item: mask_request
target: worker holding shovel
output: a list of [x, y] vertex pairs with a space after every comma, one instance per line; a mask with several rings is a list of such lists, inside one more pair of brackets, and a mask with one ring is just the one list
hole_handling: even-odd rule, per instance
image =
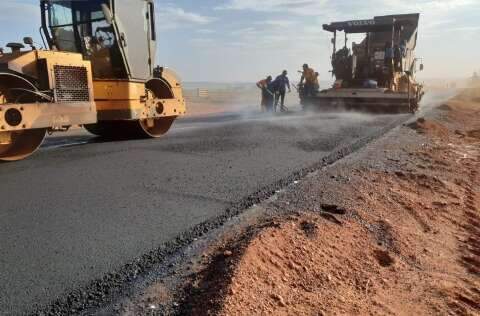
[[271, 111], [273, 106], [274, 99], [274, 95], [272, 81], [272, 76], [269, 76], [265, 79], [261, 80], [256, 84], [258, 88], [262, 90], [261, 99], [261, 108], [262, 112], [269, 111]]
[[291, 92], [291, 89], [289, 80], [287, 76], [288, 72], [284, 70], [281, 75], [277, 76], [273, 83], [275, 94], [274, 110], [275, 112], [277, 108], [280, 101], [280, 109], [281, 113], [286, 111], [285, 102], [286, 90], [288, 87], [288, 92]]
[[272, 76], [268, 76], [268, 77], [257, 82], [257, 86], [261, 91], [262, 89], [262, 99], [260, 103], [261, 108], [263, 112], [268, 111], [268, 105], [269, 101], [272, 97], [272, 93], [268, 88], [270, 84], [271, 86], [272, 80]]

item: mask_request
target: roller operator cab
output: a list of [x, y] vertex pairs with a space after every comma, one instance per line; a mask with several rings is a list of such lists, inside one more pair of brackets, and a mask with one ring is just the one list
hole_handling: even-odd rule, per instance
[[[415, 55], [415, 50], [417, 45], [418, 33], [419, 14], [402, 14], [400, 15], [378, 16], [368, 20], [355, 20], [340, 22], [335, 22], [323, 25], [324, 30], [332, 33], [333, 52], [331, 57], [332, 73], [336, 80], [333, 87], [324, 90], [309, 92], [308, 96], [300, 86], [300, 94], [301, 102], [305, 108], [311, 109], [356, 110], [385, 113], [399, 113], [416, 112], [423, 95], [423, 86], [417, 82], [415, 76], [417, 70], [424, 70]], [[348, 38], [350, 34], [364, 34], [363, 38], [360, 43], [352, 43], [351, 48], [348, 44]], [[337, 43], [339, 34], [344, 34], [344, 45], [338, 48]]]
[[163, 67], [155, 66], [157, 34], [155, 28], [155, 5], [153, 0], [96, 0], [80, 1], [46, 0], [40, 2], [42, 36], [49, 50], [41, 50], [34, 47], [31, 39], [25, 37], [24, 42], [30, 45], [30, 49], [24, 49], [24, 44], [14, 43], [7, 44], [11, 51], [0, 54], [0, 161], [9, 161], [22, 159], [30, 155], [39, 147], [47, 132], [63, 131], [75, 125], [82, 125], [90, 132], [100, 136], [116, 138], [159, 137], [168, 131], [177, 117], [186, 114], [185, 104], [180, 81], [173, 71]]

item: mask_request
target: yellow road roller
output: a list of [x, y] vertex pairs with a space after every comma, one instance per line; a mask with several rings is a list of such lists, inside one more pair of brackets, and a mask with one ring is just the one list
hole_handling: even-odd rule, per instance
[[40, 146], [47, 133], [68, 130], [71, 126], [81, 125], [95, 135], [111, 138], [155, 138], [164, 135], [170, 128], [176, 118], [187, 113], [179, 78], [172, 70], [155, 65], [156, 53], [155, 0], [92, 0], [84, 1], [40, 0], [42, 38], [47, 49], [37, 49], [31, 38], [25, 37], [22, 43], [8, 43], [6, 51], [0, 51], [0, 161], [15, 161], [28, 157]]

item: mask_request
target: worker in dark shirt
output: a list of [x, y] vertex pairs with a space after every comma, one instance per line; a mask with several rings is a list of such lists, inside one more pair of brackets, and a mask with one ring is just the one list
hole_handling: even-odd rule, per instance
[[274, 81], [270, 81], [267, 85], [266, 92], [266, 108], [267, 112], [270, 112], [275, 111], [275, 106], [274, 108], [275, 102], [275, 88], [276, 84]]
[[280, 111], [284, 112], [285, 110], [286, 112], [285, 103], [286, 90], [288, 87], [288, 92], [291, 92], [291, 89], [289, 81], [287, 74], [288, 74], [286, 70], [284, 70], [281, 75], [277, 76], [275, 80], [274, 81], [275, 101], [274, 106], [274, 111], [276, 111], [277, 107], [280, 100]]

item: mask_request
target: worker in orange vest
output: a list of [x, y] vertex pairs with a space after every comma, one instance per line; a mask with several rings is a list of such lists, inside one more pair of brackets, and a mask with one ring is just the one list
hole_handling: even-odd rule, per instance
[[304, 83], [304, 92], [303, 92], [305, 96], [312, 96], [315, 90], [315, 84], [317, 80], [318, 80], [314, 70], [307, 65], [309, 64], [304, 64], [303, 66], [303, 70], [300, 82], [300, 85]]

